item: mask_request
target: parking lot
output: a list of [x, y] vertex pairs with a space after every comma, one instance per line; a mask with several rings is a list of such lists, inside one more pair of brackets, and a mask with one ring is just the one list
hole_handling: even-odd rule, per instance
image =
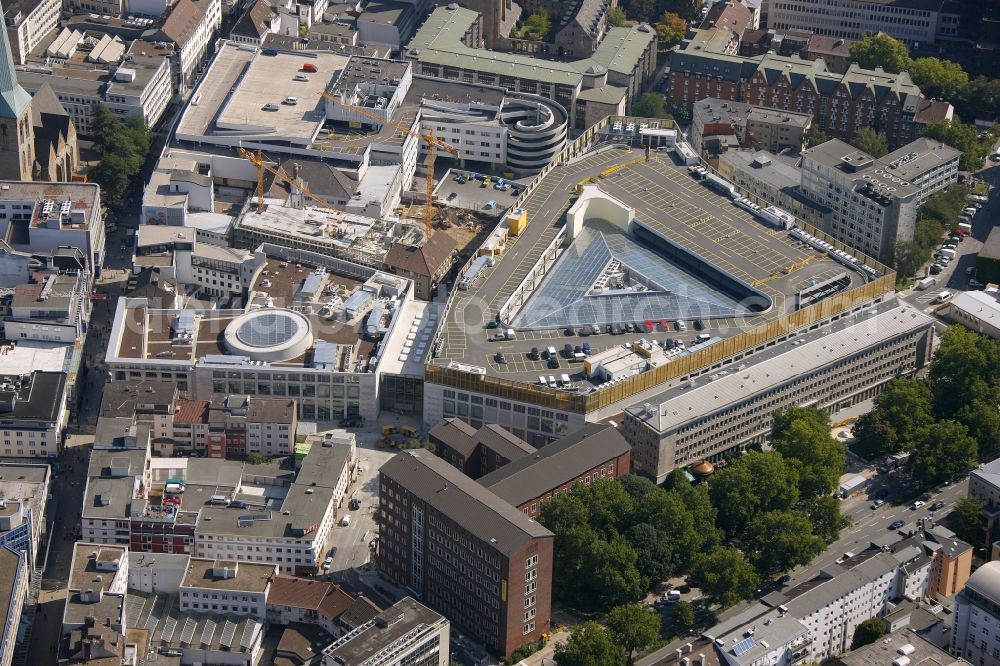
[[[534, 383], [540, 375], [581, 373], [582, 364], [562, 359], [558, 369], [549, 367], [545, 360], [528, 358], [533, 347], [543, 350], [551, 345], [561, 352], [565, 344], [582, 345], [578, 331], [555, 330], [517, 331], [514, 340], [488, 341], [494, 330], [485, 328], [506, 301], [533, 271], [537, 262], [563, 225], [562, 217], [572, 203], [575, 184], [592, 177], [602, 190], [636, 210], [635, 217], [738, 281], [767, 294], [775, 304], [770, 311], [745, 317], [704, 319], [706, 333], [724, 338], [783, 315], [796, 307], [794, 295], [802, 289], [845, 273], [851, 276], [851, 287], [861, 285], [865, 278], [791, 237], [788, 232], [767, 226], [689, 174], [686, 168], [677, 166], [670, 156], [655, 152], [647, 162], [639, 151], [610, 150], [589, 155], [551, 171], [523, 203], [528, 215], [527, 228], [468, 291], [458, 293], [445, 327], [445, 344], [440, 359], [461, 361], [488, 368], [491, 374]], [[642, 337], [653, 340], [678, 339], [689, 345], [701, 331], [692, 326], [697, 314], [691, 314], [684, 331], [656, 326], [654, 330], [626, 336], [603, 335], [586, 338], [595, 353]], [[506, 363], [498, 362], [497, 353], [503, 352]]]
[[[437, 190], [437, 200], [449, 206], [484, 212], [495, 212], [499, 215], [512, 205], [523, 186], [513, 181], [507, 189], [501, 190], [494, 189], [496, 180], [491, 178], [491, 184], [486, 187], [482, 187], [482, 180], [472, 179], [467, 179], [465, 183], [458, 182], [456, 178], [460, 175], [466, 175], [471, 172], [452, 170], [446, 179], [442, 181]], [[492, 206], [486, 207], [492, 202]]]

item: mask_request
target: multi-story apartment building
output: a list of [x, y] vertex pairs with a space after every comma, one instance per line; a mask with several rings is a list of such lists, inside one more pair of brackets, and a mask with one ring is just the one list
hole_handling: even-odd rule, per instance
[[3, 18], [15, 64], [22, 65], [26, 63], [28, 55], [37, 48], [48, 35], [58, 27], [59, 16], [62, 5], [58, 0], [16, 0], [5, 4], [3, 8]]
[[194, 451], [211, 458], [223, 458], [256, 453], [269, 456], [288, 455], [292, 453], [297, 431], [297, 404], [295, 400], [241, 395], [222, 398], [211, 401], [199, 400], [177, 400], [174, 409], [155, 433], [156, 440], [171, 439], [174, 451]]
[[[289, 483], [287, 493], [276, 509], [245, 514], [234, 513], [228, 506], [233, 500], [248, 506], [258, 506], [250, 496], [214, 500], [199, 509], [199, 528], [196, 532], [194, 554], [198, 557], [259, 563], [276, 564], [281, 573], [301, 575], [315, 573], [324, 557], [330, 532], [338, 517], [338, 511], [357, 463], [357, 455], [353, 435], [330, 435], [321, 442], [315, 443], [302, 461], [293, 480], [283, 479], [283, 483]], [[246, 474], [253, 476], [252, 467]]]
[[777, 153], [787, 148], [797, 151], [802, 149], [804, 136], [812, 125], [812, 115], [797, 113], [709, 97], [696, 102], [692, 109], [692, 146], [698, 153], [703, 155], [710, 151], [706, 149], [707, 138], [715, 136], [735, 135], [743, 145], [757, 149]]
[[173, 6], [164, 22], [156, 32], [149, 38], [153, 41], [171, 43], [175, 45], [175, 54], [172, 59], [173, 83], [174, 90], [185, 91], [193, 83], [196, 73], [205, 62], [209, 45], [212, 39], [221, 26], [221, 0], [179, 0]]
[[0, 510], [0, 545], [15, 551], [23, 551], [26, 555], [26, 560], [29, 570], [33, 570], [38, 552], [38, 548], [45, 525], [45, 510], [51, 478], [50, 466], [43, 464], [24, 464], [2, 463], [0, 467], [0, 492], [4, 498]]
[[9, 340], [32, 340], [48, 342], [74, 343], [83, 335], [92, 310], [89, 275], [85, 272], [63, 273], [38, 274], [34, 282], [17, 286], [10, 299], [8, 312], [3, 322], [3, 334]]
[[506, 654], [550, 631], [553, 533], [441, 459], [425, 451], [405, 451], [380, 468], [380, 536], [378, 563], [381, 574], [414, 593], [421, 601], [449, 618], [494, 650]]
[[154, 127], [162, 117], [173, 96], [171, 65], [172, 52], [153, 41], [135, 40], [130, 44], [127, 54], [128, 60], [105, 65], [93, 64], [93, 69], [82, 70], [78, 68], [53, 66], [51, 74], [24, 68], [18, 72], [18, 80], [25, 89], [35, 95], [47, 83], [72, 120], [78, 134], [92, 137], [93, 129], [93, 108], [97, 103], [104, 104], [119, 117], [140, 116], [148, 127]]
[[830, 0], [819, 7], [809, 0], [777, 0], [769, 3], [768, 28], [779, 30], [801, 30], [836, 38], [859, 39], [865, 35], [885, 33], [912, 46], [935, 43], [939, 39], [957, 38], [959, 12], [949, 7], [945, 0], [903, 0], [887, 3], [876, 0]]
[[841, 141], [835, 139], [803, 151], [800, 192], [809, 199], [832, 211], [829, 224], [824, 231], [841, 241], [887, 263], [892, 263], [897, 243], [913, 239], [917, 208], [929, 195], [956, 181], [960, 152], [943, 144], [920, 139], [882, 158], [877, 159]]
[[885, 133], [890, 148], [895, 149], [914, 139], [922, 126], [950, 115], [950, 104], [925, 110], [920, 107], [926, 101], [907, 73], [889, 74], [878, 68], [869, 71], [853, 65], [843, 74], [829, 72], [822, 60], [811, 61], [768, 53], [762, 56], [746, 57], [716, 52], [710, 42], [702, 43], [697, 36], [671, 55], [667, 101], [672, 108], [691, 108], [696, 101], [709, 97], [812, 115], [814, 124], [829, 137], [850, 141], [861, 128], [875, 126]]
[[229, 613], [245, 616], [249, 615], [263, 622], [266, 618], [267, 596], [277, 572], [277, 566], [273, 565], [189, 557], [185, 574], [179, 588], [179, 600], [181, 609], [191, 611]]
[[753, 443], [763, 443], [770, 432], [773, 412], [789, 406], [811, 404], [832, 412], [878, 394], [886, 383], [900, 374], [913, 373], [930, 361], [933, 333], [931, 317], [892, 300], [865, 311], [858, 310], [818, 330], [806, 332], [751, 357], [728, 373], [711, 374], [676, 386], [645, 403], [626, 409], [623, 433], [632, 446], [632, 463], [634, 471], [662, 483], [673, 469], [705, 459], [719, 460]]
[[27, 227], [27, 239], [22, 243], [34, 253], [53, 253], [65, 247], [76, 248], [83, 253], [87, 268], [95, 277], [99, 276], [105, 255], [105, 232], [100, 187], [92, 183], [37, 183], [22, 181], [0, 181], [0, 237], [13, 238], [11, 226], [17, 223]]
[[1000, 561], [990, 561], [979, 568], [969, 578], [964, 589], [955, 597], [954, 608], [954, 617], [951, 635], [951, 654], [965, 659], [970, 663], [982, 666], [997, 666], [1000, 662], [1000, 573]]
[[323, 651], [322, 666], [340, 666], [344, 664], [364, 664], [368, 666], [407, 666], [411, 664], [423, 666], [446, 666], [451, 663], [449, 656], [450, 621], [410, 597], [406, 597], [335, 641]]
[[[646, 25], [608, 29], [603, 39], [587, 59], [571, 62], [544, 60], [521, 54], [492, 51], [481, 47], [483, 36], [481, 15], [477, 11], [449, 5], [436, 7], [404, 50], [404, 57], [415, 63], [415, 73], [447, 79], [499, 86], [508, 90], [541, 95], [558, 103], [570, 113], [573, 128], [583, 129], [605, 115], [626, 112], [642, 92], [655, 69], [657, 39], [653, 29]], [[597, 119], [588, 109], [589, 105], [601, 110]]]
[[0, 375], [0, 455], [7, 457], [28, 457], [55, 458], [62, 449], [62, 436], [69, 419], [67, 376], [65, 372], [33, 371], [29, 374]]

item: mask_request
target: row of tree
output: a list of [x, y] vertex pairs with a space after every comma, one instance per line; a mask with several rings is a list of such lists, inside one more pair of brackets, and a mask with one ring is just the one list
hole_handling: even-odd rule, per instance
[[930, 368], [928, 379], [901, 378], [893, 381], [875, 401], [875, 409], [861, 418], [854, 427], [857, 451], [870, 459], [901, 451], [911, 451], [909, 465], [915, 479], [924, 484], [931, 485], [954, 479], [972, 469], [980, 459], [993, 459], [1000, 451], [1000, 343], [959, 326], [951, 326], [945, 332]]
[[118, 117], [105, 105], [98, 103], [93, 106], [93, 131], [96, 147], [101, 151], [101, 162], [91, 175], [91, 179], [101, 186], [102, 196], [106, 204], [117, 205], [121, 200], [133, 179], [140, 171], [147, 157], [152, 144], [152, 134], [140, 116], [129, 116], [123, 120]]
[[555, 560], [553, 586], [557, 600], [576, 608], [604, 609], [638, 600], [649, 588], [671, 577], [689, 573], [696, 584], [715, 602], [727, 606], [752, 595], [763, 578], [808, 562], [836, 537], [845, 522], [832, 495], [844, 465], [844, 448], [829, 436], [829, 417], [815, 409], [797, 408], [776, 414], [772, 434], [773, 452], [751, 451], [717, 472], [708, 483], [692, 485], [679, 469], [672, 474], [662, 488], [638, 476], [600, 480], [549, 500], [543, 506], [540, 521], [555, 533]]
[[572, 627], [570, 639], [555, 648], [555, 658], [559, 666], [622, 666], [631, 662], [636, 651], [652, 645], [660, 638], [661, 616], [655, 610], [636, 604], [629, 604], [613, 608], [608, 614], [605, 625], [592, 621]]
[[894, 256], [894, 266], [900, 281], [910, 278], [919, 268], [925, 264], [941, 239], [943, 232], [953, 229], [963, 208], [967, 206], [968, 189], [966, 185], [957, 183], [944, 190], [937, 192], [926, 200], [918, 210], [913, 240], [909, 241], [901, 241], [897, 243]]

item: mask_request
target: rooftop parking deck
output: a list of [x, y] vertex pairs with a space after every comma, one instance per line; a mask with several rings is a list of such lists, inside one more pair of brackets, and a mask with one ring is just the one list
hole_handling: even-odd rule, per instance
[[[583, 364], [560, 356], [558, 373], [543, 358], [529, 359], [533, 347], [542, 352], [550, 345], [561, 353], [566, 343], [574, 347], [588, 342], [592, 354], [643, 338], [661, 343], [670, 338], [692, 348], [698, 335], [724, 339], [777, 320], [799, 309], [798, 293], [839, 278], [841, 292], [864, 285], [872, 276], [848, 267], [792, 236], [788, 231], [769, 226], [677, 165], [669, 154], [653, 152], [647, 161], [639, 150], [605, 149], [554, 168], [537, 184], [522, 205], [528, 216], [527, 227], [467, 291], [458, 291], [443, 327], [443, 344], [434, 363], [442, 365], [457, 362], [486, 369], [487, 374], [520, 382], [535, 383], [540, 375], [570, 373], [575, 381], [583, 378]], [[720, 275], [766, 297], [770, 307], [748, 309], [733, 317], [720, 309], [693, 307], [668, 319], [644, 320], [621, 320], [622, 335], [609, 335], [605, 325], [601, 334], [582, 338], [578, 321], [542, 330], [517, 330], [514, 339], [490, 342], [490, 337], [515, 321], [519, 311], [513, 307], [498, 329], [487, 329], [515, 291], [536, 271], [536, 265], [565, 227], [565, 212], [573, 205], [575, 187], [590, 177], [603, 192], [635, 210], [635, 221], [652, 233], [628, 235], [664, 261], [666, 274], [682, 272], [690, 294], [722, 289]], [[665, 238], [674, 249], [651, 242], [655, 236]], [[638, 330], [625, 334], [626, 325], [631, 324]]]

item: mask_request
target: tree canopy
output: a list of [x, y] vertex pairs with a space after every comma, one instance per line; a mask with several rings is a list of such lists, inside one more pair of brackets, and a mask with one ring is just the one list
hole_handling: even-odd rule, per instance
[[862, 622], [856, 627], [852, 641], [851, 650], [855, 650], [869, 644], [873, 643], [887, 633], [887, 629], [883, 620], [879, 618], [870, 618]]
[[660, 635], [661, 617], [658, 612], [646, 606], [635, 604], [629, 604], [612, 608], [608, 615], [607, 622], [608, 630], [616, 644], [624, 649], [627, 658], [630, 662], [636, 650], [640, 650], [655, 643]]
[[540, 10], [535, 12], [523, 21], [516, 34], [519, 38], [534, 41], [546, 41], [552, 28], [552, 21], [548, 13], [544, 10]]
[[556, 646], [554, 652], [555, 660], [559, 666], [625, 666], [626, 658], [622, 649], [614, 643], [609, 631], [599, 624], [593, 621], [589, 621], [570, 628], [570, 639]]
[[925, 57], [913, 60], [909, 66], [908, 71], [913, 82], [920, 87], [925, 96], [950, 100], [955, 99], [969, 81], [968, 76], [960, 64], [947, 60], [943, 60], [933, 57]]
[[805, 148], [809, 148], [824, 143], [829, 140], [827, 136], [817, 124], [811, 124], [809, 128], [804, 135]]
[[744, 551], [762, 577], [776, 574], [809, 562], [825, 548], [824, 539], [812, 534], [813, 527], [807, 515], [798, 511], [771, 511], [757, 516], [749, 525], [743, 545]]
[[929, 485], [952, 480], [973, 468], [977, 462], [977, 443], [968, 433], [965, 426], [955, 421], [946, 420], [935, 423], [921, 430], [911, 456], [911, 460], [914, 476], [917, 480]]
[[874, 410], [862, 416], [855, 425], [853, 430], [859, 452], [870, 459], [912, 448], [920, 431], [934, 422], [931, 388], [923, 379], [899, 378], [891, 381], [883, 393], [876, 397]]
[[665, 110], [665, 100], [662, 94], [655, 92], [644, 92], [634, 105], [632, 112], [635, 117], [656, 118], [671, 118], [670, 114]]
[[986, 535], [986, 517], [982, 503], [977, 497], [965, 496], [958, 501], [948, 517], [949, 525], [959, 538], [977, 547], [983, 545]]
[[759, 575], [738, 549], [726, 547], [719, 547], [709, 552], [698, 556], [692, 569], [691, 577], [701, 590], [714, 602], [727, 607], [752, 596], [760, 582]]
[[710, 483], [710, 493], [713, 504], [719, 512], [719, 526], [731, 537], [743, 534], [748, 526], [756, 517], [765, 512], [791, 509], [799, 499], [797, 470], [777, 452], [765, 452], [749, 451], [730, 465], [716, 472]]
[[855, 136], [852, 142], [853, 146], [867, 153], [876, 158], [882, 157], [889, 153], [886, 135], [869, 127], [863, 127]]
[[928, 124], [922, 132], [922, 136], [940, 141], [962, 152], [960, 163], [960, 168], [969, 171], [975, 171], [981, 168], [985, 156], [989, 148], [988, 142], [981, 141], [975, 126], [964, 124], [956, 117], [950, 120], [943, 120]]
[[907, 46], [902, 42], [882, 33], [874, 35], [866, 35], [852, 44], [849, 53], [849, 59], [863, 68], [872, 69], [879, 67], [890, 73], [898, 73], [908, 68], [910, 60]]
[[772, 427], [771, 446], [791, 463], [798, 473], [799, 495], [804, 499], [832, 493], [836, 489], [839, 478], [845, 467], [846, 453], [844, 446], [830, 437], [830, 422], [827, 413], [814, 408], [789, 408], [775, 414]]
[[120, 202], [129, 186], [144, 164], [152, 144], [152, 135], [140, 116], [130, 116], [121, 121], [105, 104], [97, 103], [92, 108], [95, 145], [100, 151], [102, 156], [100, 164], [92, 173], [92, 179], [100, 185], [105, 202], [115, 206]]
[[610, 27], [622, 27], [626, 25], [626, 15], [623, 9], [619, 7], [610, 7], [607, 13], [607, 22]]
[[680, 43], [685, 36], [687, 29], [687, 24], [684, 18], [677, 13], [668, 11], [664, 12], [655, 26], [658, 39], [658, 48], [661, 50], [666, 50]]

